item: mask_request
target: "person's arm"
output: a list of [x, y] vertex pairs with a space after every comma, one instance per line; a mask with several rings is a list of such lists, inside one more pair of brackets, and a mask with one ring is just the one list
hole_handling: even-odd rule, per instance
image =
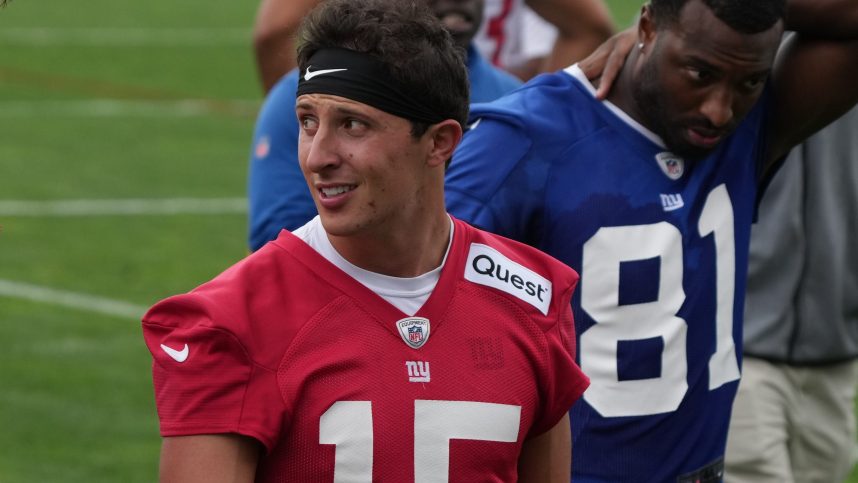
[[558, 32], [553, 49], [542, 65], [541, 72], [552, 71], [566, 67], [590, 54], [593, 50], [612, 35], [614, 27], [610, 12], [602, 0], [526, 0], [527, 4], [538, 14], [556, 27]]
[[235, 434], [223, 434], [221, 435], [200, 435], [163, 438], [160, 460], [159, 479], [160, 483], [250, 483], [254, 480], [261, 447], [255, 440]]
[[777, 56], [772, 75], [773, 97], [767, 156], [765, 170], [769, 169], [793, 147], [849, 110], [858, 99], [858, 0], [791, 0], [788, 5], [786, 29], [796, 33], [784, 42]]
[[[249, 257], [231, 268], [227, 277], [219, 277], [198, 287], [194, 292], [171, 297], [156, 304], [143, 317], [143, 337], [153, 358], [152, 375], [162, 443], [160, 466], [160, 482], [225, 482], [252, 481], [262, 447], [272, 448], [279, 437], [286, 411], [277, 383], [276, 370], [268, 368], [282, 357], [281, 347], [288, 347], [291, 340], [281, 340], [282, 346], [269, 354], [263, 351], [265, 336], [256, 332], [252, 338], [249, 334], [251, 324], [246, 311], [230, 309], [250, 305], [245, 282], [252, 273], [258, 273], [258, 266], [270, 259]], [[229, 313], [228, 317], [219, 317], [219, 313]], [[263, 327], [271, 325], [259, 320]], [[259, 359], [253, 359], [250, 354], [258, 355]]]
[[265, 94], [269, 91], [280, 78], [296, 66], [295, 38], [302, 18], [322, 0], [262, 0], [256, 18], [253, 31], [253, 46], [258, 70]]
[[518, 480], [523, 483], [557, 483], [570, 481], [572, 458], [572, 446], [569, 416], [567, 412], [553, 428], [544, 433], [524, 442], [518, 463]]

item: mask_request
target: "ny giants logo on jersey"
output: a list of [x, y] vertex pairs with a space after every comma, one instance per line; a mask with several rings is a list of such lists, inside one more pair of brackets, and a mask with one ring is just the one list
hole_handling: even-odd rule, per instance
[[428, 361], [406, 361], [405, 364], [407, 369], [409, 382], [430, 382], [430, 370]]
[[418, 349], [424, 345], [429, 338], [430, 330], [430, 323], [428, 319], [421, 317], [407, 317], [396, 322], [400, 335], [406, 344], [414, 349]]
[[674, 194], [660, 194], [661, 203], [664, 211], [674, 211], [683, 207], [684, 207], [684, 202], [680, 193], [676, 193]]
[[552, 292], [552, 284], [548, 280], [520, 264], [514, 262], [491, 247], [481, 244], [474, 243], [471, 246], [465, 271], [465, 279], [472, 282], [492, 287], [514, 296], [535, 307], [546, 316], [550, 306]]

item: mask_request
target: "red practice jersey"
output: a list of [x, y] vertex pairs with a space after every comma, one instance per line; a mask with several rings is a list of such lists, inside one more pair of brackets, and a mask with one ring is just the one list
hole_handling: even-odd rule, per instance
[[278, 239], [190, 293], [169, 298], [155, 305], [144, 317], [144, 338], [154, 358], [153, 379], [162, 436], [237, 433], [257, 439], [265, 448], [256, 481], [335, 482], [339, 481], [442, 482], [515, 481], [518, 457], [524, 440], [553, 428], [589, 384], [576, 364], [570, 298], [578, 279], [574, 271], [530, 247], [483, 232], [456, 220], [453, 240], [439, 280], [429, 299], [415, 315], [409, 317], [330, 263], [304, 242], [284, 230]]

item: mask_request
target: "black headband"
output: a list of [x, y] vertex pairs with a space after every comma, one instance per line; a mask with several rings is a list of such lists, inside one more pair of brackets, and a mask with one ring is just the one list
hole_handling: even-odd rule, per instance
[[392, 78], [386, 65], [367, 54], [340, 48], [326, 48], [316, 51], [308, 60], [306, 70], [300, 74], [297, 95], [312, 94], [327, 94], [339, 96], [366, 104], [393, 115], [413, 121], [434, 124], [453, 117], [444, 115], [424, 102], [419, 95], [407, 95], [406, 88]]

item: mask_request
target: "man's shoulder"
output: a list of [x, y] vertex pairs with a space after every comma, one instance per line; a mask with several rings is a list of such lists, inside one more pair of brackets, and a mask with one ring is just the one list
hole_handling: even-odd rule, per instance
[[578, 274], [571, 268], [551, 256], [523, 243], [478, 229], [460, 221], [457, 229], [466, 230], [466, 243], [462, 249], [465, 251], [464, 278], [473, 283], [498, 289], [525, 306], [529, 310], [534, 309], [541, 312], [543, 316], [552, 316], [564, 302], [557, 302], [563, 298], [568, 305], [568, 298], [578, 281]]
[[143, 317], [143, 333], [151, 352], [162, 362], [170, 363], [159, 344], [181, 349], [183, 342], [196, 347], [211, 347], [211, 354], [223, 350], [239, 358], [245, 358], [270, 369], [276, 368], [283, 355], [297, 339], [302, 330], [319, 320], [318, 316], [332, 307], [339, 307], [351, 294], [331, 280], [336, 277], [336, 269], [304, 242], [287, 231], [283, 231], [278, 238], [229, 268], [213, 279], [188, 293], [173, 296], [156, 303]]
[[513, 257], [521, 263], [534, 270], [539, 270], [556, 278], [565, 278], [569, 280], [577, 280], [577, 275], [574, 270], [550, 255], [524, 243], [468, 225], [466, 225], [471, 232], [470, 237], [470, 245], [478, 244], [486, 246], [509, 257]]
[[[552, 112], [567, 109], [570, 105], [574, 107], [578, 103], [572, 102], [584, 97], [586, 93], [575, 78], [563, 71], [542, 74], [524, 84], [520, 88], [498, 100], [488, 103], [477, 103], [471, 106], [472, 118], [478, 115], [507, 115], [513, 117], [528, 117], [527, 114], [539, 114], [540, 111]], [[534, 113], [533, 109], [539, 109]]]
[[269, 243], [230, 267], [209, 281], [187, 293], [173, 296], [158, 302], [143, 317], [144, 323], [177, 327], [201, 325], [232, 333], [240, 339], [250, 333], [264, 332], [283, 324], [277, 321], [288, 320], [300, 324], [300, 320], [308, 318], [339, 293], [328, 286], [322, 277], [315, 273], [312, 263], [295, 253], [303, 242], [284, 230], [276, 241]]
[[[519, 230], [500, 227], [517, 218], [495, 219], [514, 211], [522, 210], [544, 198], [545, 189], [555, 168], [569, 164], [570, 159], [579, 159], [570, 155], [570, 149], [583, 142], [604, 143], [604, 137], [595, 135], [608, 129], [606, 108], [596, 101], [578, 80], [564, 71], [540, 76], [517, 90], [491, 103], [472, 105], [470, 127], [456, 151], [446, 176], [447, 207], [451, 212], [468, 220], [505, 234], [512, 234]], [[488, 205], [492, 205], [489, 211], [485, 210]]]
[[568, 144], [587, 136], [602, 126], [601, 119], [597, 112], [602, 109], [594, 98], [578, 80], [564, 71], [559, 71], [554, 73], [540, 75], [516, 90], [492, 102], [472, 104], [469, 117], [471, 130], [468, 135], [476, 138], [491, 137], [502, 139], [526, 138], [538, 149], [558, 146], [558, 140], [562, 140], [562, 144]]

